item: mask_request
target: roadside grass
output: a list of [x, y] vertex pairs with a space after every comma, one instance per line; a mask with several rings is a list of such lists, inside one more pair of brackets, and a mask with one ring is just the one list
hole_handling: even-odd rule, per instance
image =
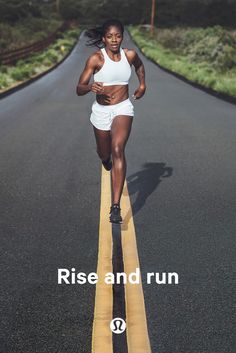
[[192, 81], [213, 89], [218, 92], [221, 92], [236, 97], [236, 37], [235, 32], [231, 32], [219, 26], [210, 27], [205, 29], [192, 28], [182, 29], [184, 28], [166, 29], [156, 29], [152, 37], [147, 30], [139, 26], [129, 26], [128, 29], [133, 38], [144, 54], [149, 58], [156, 62], [161, 66], [181, 75]]
[[4, 22], [0, 23], [0, 50], [3, 51], [7, 50], [11, 50], [26, 46], [38, 41], [42, 40], [48, 37], [52, 33], [61, 25], [63, 21], [61, 19], [53, 17], [49, 19], [47, 18], [35, 18], [30, 16], [24, 19], [13, 25]]
[[0, 66], [0, 92], [4, 92], [4, 91], [25, 81], [47, 70], [52, 67], [63, 59], [68, 53], [74, 45], [78, 39], [79, 34], [81, 30], [77, 28], [73, 28], [75, 29], [70, 29], [63, 33], [61, 38], [57, 39], [55, 42], [42, 52], [33, 55], [28, 58], [23, 60], [19, 60], [14, 66], [10, 66], [4, 65]]

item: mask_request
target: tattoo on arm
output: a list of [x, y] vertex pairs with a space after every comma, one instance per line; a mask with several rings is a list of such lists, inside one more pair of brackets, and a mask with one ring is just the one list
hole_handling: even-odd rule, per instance
[[136, 55], [134, 60], [134, 64], [133, 62], [135, 69], [136, 73], [138, 77], [140, 84], [146, 85], [145, 84], [145, 69], [143, 64], [141, 60], [137, 54]]
[[136, 73], [139, 79], [140, 83], [142, 83], [144, 81], [145, 77], [145, 71], [144, 66], [142, 63], [141, 66], [140, 66], [136, 69]]

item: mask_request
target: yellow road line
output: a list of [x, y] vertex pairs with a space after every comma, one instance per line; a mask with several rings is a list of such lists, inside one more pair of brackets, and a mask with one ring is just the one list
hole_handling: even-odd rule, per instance
[[100, 215], [99, 238], [97, 272], [99, 280], [96, 285], [94, 316], [93, 326], [92, 347], [92, 353], [113, 353], [112, 340], [112, 333], [110, 329], [110, 321], [112, 320], [113, 308], [112, 285], [104, 283], [105, 274], [112, 271], [112, 229], [111, 224], [108, 219], [111, 199], [110, 172], [107, 172], [102, 166], [101, 192]]
[[[145, 307], [141, 278], [139, 284], [131, 284], [127, 282], [125, 286], [126, 308], [127, 337], [128, 351], [130, 353], [151, 353], [151, 349], [149, 339], [147, 325]], [[127, 274], [135, 272], [136, 268], [140, 268], [137, 248], [135, 231], [129, 195], [126, 180], [125, 182], [121, 202], [122, 215], [124, 219], [121, 229], [123, 254], [124, 268], [124, 272]]]

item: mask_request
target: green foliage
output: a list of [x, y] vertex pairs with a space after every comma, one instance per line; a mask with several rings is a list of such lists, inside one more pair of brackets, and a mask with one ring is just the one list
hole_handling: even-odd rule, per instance
[[12, 78], [17, 81], [21, 81], [30, 77], [34, 72], [34, 68], [32, 66], [26, 65], [24, 65], [19, 67], [17, 65], [16, 67], [12, 69], [11, 74]]
[[76, 19], [80, 17], [81, 13], [80, 12], [80, 8], [79, 3], [78, 1], [70, 0], [60, 0], [60, 8], [59, 8], [61, 16], [62, 16], [64, 20]]
[[40, 17], [41, 13], [39, 5], [33, 1], [21, 0], [20, 2], [16, 0], [7, 0], [9, 1], [0, 0], [0, 20], [13, 23], [18, 21], [23, 18], [30, 16], [36, 17]]
[[222, 71], [224, 71], [223, 72], [236, 66], [236, 47], [232, 47], [228, 45], [224, 45], [220, 43], [212, 52], [211, 55], [211, 60], [213, 64], [213, 67]]
[[7, 88], [8, 85], [7, 78], [5, 75], [1, 74], [0, 75], [0, 89]]
[[[165, 48], [169, 48], [176, 54], [182, 55], [186, 56], [191, 63], [196, 63], [207, 62], [215, 69], [219, 71], [226, 71], [232, 68], [236, 65], [236, 38], [231, 33], [220, 26], [212, 26], [214, 27], [202, 28], [196, 28], [186, 29], [178, 27], [174, 29], [156, 29], [153, 39]], [[147, 37], [149, 32], [142, 30], [140, 32]]]
[[49, 59], [52, 63], [56, 63], [58, 59], [58, 52], [54, 49], [50, 49], [48, 50], [47, 51], [47, 59]]
[[60, 26], [62, 22], [55, 19], [50, 20], [39, 18], [35, 18], [31, 17], [20, 21], [16, 24], [14, 26], [6, 23], [0, 23], [0, 50], [9, 50], [25, 46], [43, 39], [56, 30]]
[[[231, 33], [223, 28], [218, 26], [204, 29], [192, 29], [176, 28], [172, 30], [166, 29], [158, 29], [153, 38], [148, 31], [137, 27], [130, 26], [129, 29], [133, 37], [143, 52], [150, 58], [162, 66], [180, 74], [184, 76], [190, 80], [212, 88], [217, 91], [236, 97], [236, 33]], [[174, 33], [177, 38], [172, 34]]]
[[70, 29], [72, 30], [68, 30], [66, 36], [67, 34], [67, 38], [76, 39], [78, 38], [78, 30], [74, 29]]
[[201, 36], [199, 36], [199, 30], [197, 30], [197, 34], [195, 40], [192, 40], [191, 45], [188, 44], [188, 39], [187, 41], [183, 40], [183, 53], [188, 56], [191, 62], [203, 62], [205, 61], [209, 63], [217, 70], [222, 71], [226, 71], [232, 68], [236, 65], [236, 39], [228, 32], [220, 26], [204, 29], [201, 30]]
[[62, 46], [66, 48], [72, 47], [71, 46], [71, 45], [73, 42], [73, 40], [69, 38], [67, 39], [59, 39], [53, 46], [52, 45], [53, 49], [58, 50], [60, 50]]
[[192, 1], [188, 0], [180, 0], [176, 1], [172, 0], [158, 0], [157, 4], [158, 8], [156, 15], [155, 21], [158, 27], [175, 27], [180, 25], [196, 27], [205, 27], [217, 25], [228, 26], [235, 27], [236, 7], [235, 1], [223, 0], [196, 0]]
[[103, 0], [99, 1], [95, 0], [60, 0], [60, 11], [61, 15], [65, 20], [72, 19], [77, 19], [83, 24], [98, 24], [109, 18], [116, 18], [121, 19], [123, 23], [127, 24], [132, 22], [136, 23], [149, 21], [150, 13], [149, 9], [150, 7], [150, 2], [146, 3], [145, 1], [141, 0], [128, 0], [124, 1], [116, 0]]
[[7, 66], [2, 65], [1, 67], [0, 65], [0, 73], [7, 73]]
[[[236, 3], [232, 1], [218, 0], [196, 0], [192, 1], [188, 0], [156, 0], [157, 8], [155, 20], [158, 27], [168, 26], [168, 27], [180, 25], [205, 26], [203, 27], [212, 26], [218, 24], [226, 26], [235, 26], [236, 8]], [[116, 0], [60, 0], [60, 10], [61, 16], [65, 19], [77, 19], [84, 24], [98, 24], [102, 22], [106, 19], [115, 17], [122, 20], [126, 24], [137, 24], [150, 23], [151, 1], [135, 0], [128, 0], [124, 1]]]
[[23, 60], [19, 60], [14, 67], [8, 66], [0, 66], [0, 91], [8, 88], [16, 83], [16, 81], [23, 81], [28, 79], [36, 74], [38, 74], [46, 70], [54, 65], [62, 59], [65, 54], [69, 51], [76, 41], [79, 35], [80, 29], [72, 29], [74, 30], [69, 30], [63, 33], [63, 38], [59, 39], [47, 49], [40, 53], [36, 53], [30, 57]]
[[8, 38], [11, 37], [11, 27], [8, 25], [4, 23], [0, 23], [0, 51], [2, 50], [6, 50], [7, 48], [8, 42], [9, 42]]
[[[236, 2], [228, 0], [196, 0], [192, 1], [188, 0], [158, 0], [155, 21], [158, 27], [183, 25], [200, 26], [206, 27], [218, 24], [224, 26], [230, 26], [235, 27], [236, 9]], [[66, 20], [77, 19], [84, 24], [98, 24], [109, 18], [117, 18], [122, 20], [126, 24], [141, 24], [150, 22], [151, 0], [146, 1], [142, 0], [128, 0], [124, 1], [116, 0], [59, 0], [59, 6], [60, 18]], [[45, 2], [37, 0], [0, 0], [0, 21], [14, 23], [29, 17], [38, 18], [46, 17], [49, 19], [59, 18], [56, 12], [56, 0]]]

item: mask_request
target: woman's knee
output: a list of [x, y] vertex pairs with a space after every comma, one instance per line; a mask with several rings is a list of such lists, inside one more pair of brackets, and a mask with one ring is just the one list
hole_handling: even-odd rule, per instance
[[113, 158], [123, 158], [124, 156], [124, 146], [123, 146], [119, 144], [113, 144], [112, 147], [112, 154]]

